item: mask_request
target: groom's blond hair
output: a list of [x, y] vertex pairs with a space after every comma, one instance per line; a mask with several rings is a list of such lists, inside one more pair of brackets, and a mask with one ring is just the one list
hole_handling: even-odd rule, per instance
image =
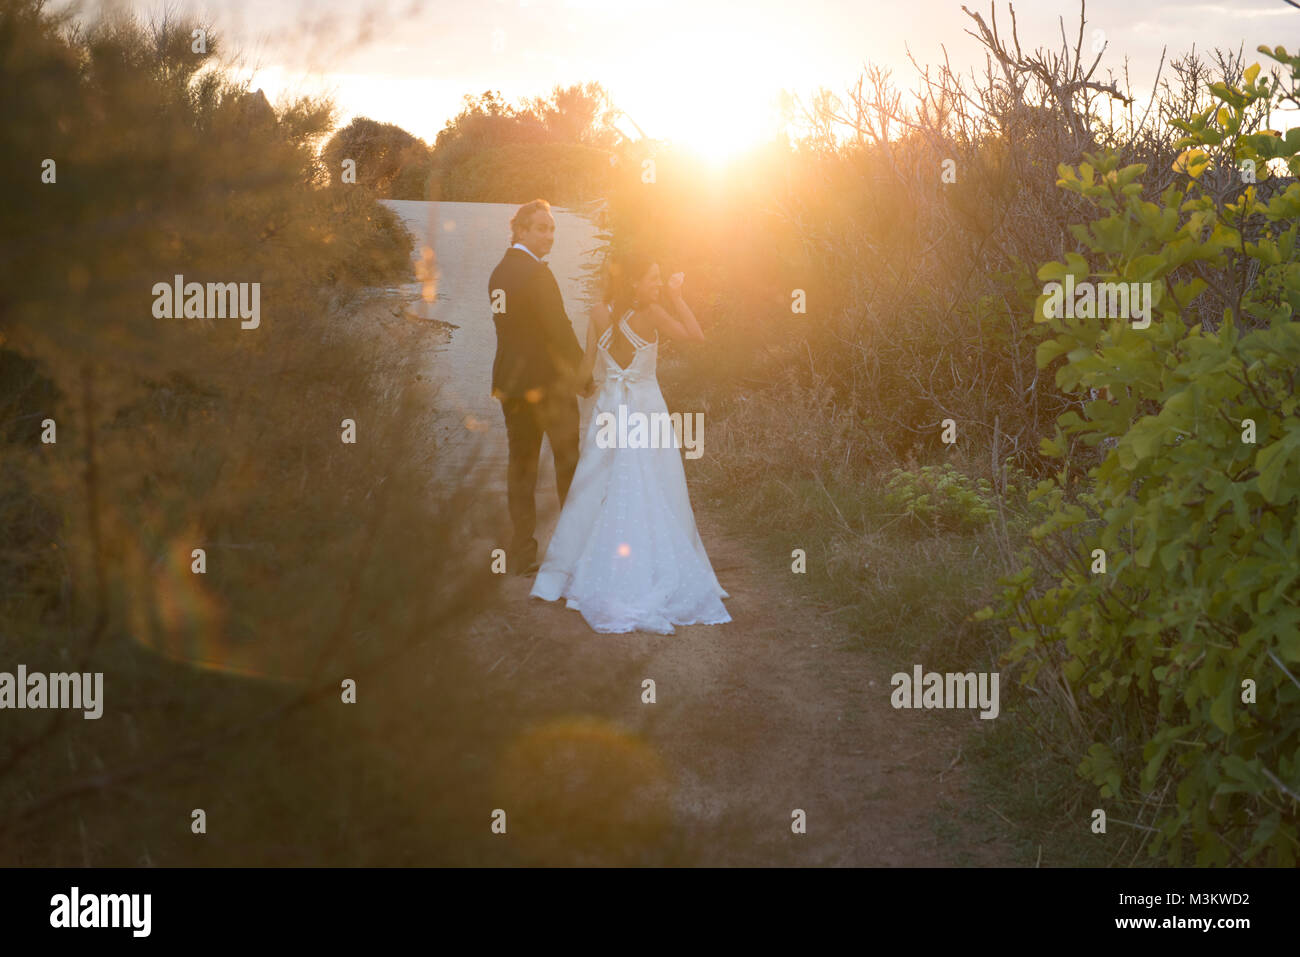
[[544, 210], [550, 212], [551, 206], [547, 201], [539, 198], [529, 202], [520, 207], [510, 222], [512, 234], [512, 242], [518, 241], [519, 234], [530, 226], [535, 213]]

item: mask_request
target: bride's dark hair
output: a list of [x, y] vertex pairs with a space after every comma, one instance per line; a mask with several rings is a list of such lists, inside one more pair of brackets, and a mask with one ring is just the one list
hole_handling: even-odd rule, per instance
[[606, 292], [604, 300], [610, 307], [616, 321], [626, 310], [645, 305], [637, 301], [634, 286], [644, 278], [647, 272], [658, 260], [649, 250], [639, 249], [612, 256], [606, 266]]

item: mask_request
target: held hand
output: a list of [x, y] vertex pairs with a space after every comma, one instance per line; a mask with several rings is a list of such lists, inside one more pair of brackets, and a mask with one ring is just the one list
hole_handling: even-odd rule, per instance
[[670, 275], [667, 285], [667, 294], [674, 300], [681, 297], [685, 274], [681, 272]]
[[585, 380], [579, 381], [575, 373], [570, 374], [567, 378], [567, 384], [571, 392], [585, 398], [591, 396], [595, 390], [594, 378], [589, 374], [586, 376]]

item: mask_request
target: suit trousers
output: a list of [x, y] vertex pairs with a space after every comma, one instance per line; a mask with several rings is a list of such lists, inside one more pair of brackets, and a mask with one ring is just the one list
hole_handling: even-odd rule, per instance
[[538, 545], [534, 536], [536, 527], [536, 506], [535, 497], [543, 433], [548, 437], [553, 454], [559, 503], [563, 507], [579, 458], [579, 410], [576, 396], [546, 393], [540, 401], [532, 402], [522, 397], [506, 397], [501, 399], [507, 432], [509, 453], [508, 476], [508, 503], [513, 529], [513, 538], [509, 554], [512, 561], [524, 567], [536, 558]]

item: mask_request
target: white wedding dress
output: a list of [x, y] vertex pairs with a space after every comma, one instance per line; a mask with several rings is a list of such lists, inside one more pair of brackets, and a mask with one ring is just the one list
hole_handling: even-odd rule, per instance
[[729, 597], [716, 578], [696, 528], [687, 490], [681, 450], [669, 443], [664, 447], [601, 447], [597, 440], [602, 411], [617, 417], [621, 403], [627, 413], [668, 414], [656, 374], [658, 336], [649, 342], [636, 335], [627, 323], [627, 313], [617, 321], [636, 353], [625, 369], [607, 351], [614, 326], [607, 327], [598, 341], [593, 376], [597, 389], [577, 468], [558, 522], [530, 594], [549, 601], [565, 598], [568, 608], [579, 611], [593, 631], [605, 633], [649, 632], [672, 635], [674, 625], [717, 624], [732, 621], [721, 599]]

